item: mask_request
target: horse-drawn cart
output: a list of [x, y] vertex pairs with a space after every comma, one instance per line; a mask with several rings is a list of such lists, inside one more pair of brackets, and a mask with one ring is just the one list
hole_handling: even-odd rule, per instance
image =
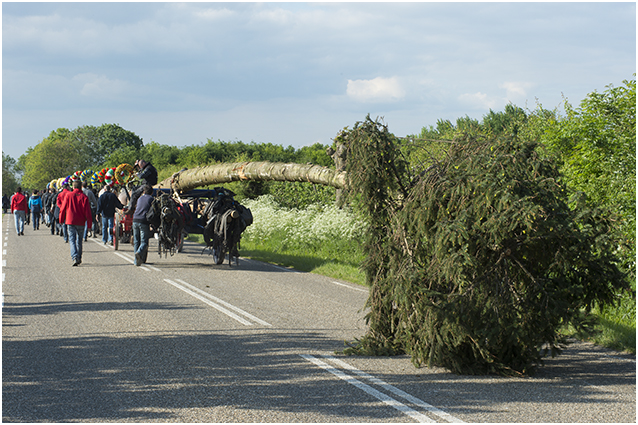
[[[156, 189], [155, 198], [147, 216], [153, 233], [157, 235], [159, 255], [181, 251], [184, 239], [190, 234], [202, 234], [207, 248], [212, 256], [215, 264], [222, 264], [227, 254], [231, 265], [233, 257], [238, 265], [241, 234], [248, 225], [252, 224], [252, 215], [249, 209], [234, 200], [235, 193], [222, 187], [212, 189], [198, 189], [179, 194], [168, 189]], [[120, 242], [126, 243], [133, 242], [132, 231], [132, 215], [117, 213], [113, 230], [114, 238], [114, 247], [117, 251]]]

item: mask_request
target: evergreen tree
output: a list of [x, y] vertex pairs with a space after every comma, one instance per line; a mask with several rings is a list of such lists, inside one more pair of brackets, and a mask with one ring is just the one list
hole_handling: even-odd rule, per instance
[[594, 303], [609, 304], [614, 302], [614, 294], [627, 284], [617, 267], [608, 238], [609, 222], [596, 211], [588, 209], [584, 202], [576, 202], [577, 208], [569, 208], [566, 189], [554, 163], [540, 155], [536, 144], [505, 136], [487, 139], [466, 136], [451, 143], [445, 158], [433, 158], [425, 172], [410, 177], [396, 146], [395, 139], [383, 125], [368, 119], [342, 136], [347, 145], [351, 195], [371, 225], [365, 248], [367, 257], [364, 267], [371, 292], [368, 302], [370, 331], [347, 352], [372, 353], [409, 353], [415, 364], [440, 365], [458, 373], [531, 374], [545, 353], [541, 347], [554, 354], [560, 352], [562, 341], [557, 330], [566, 323], [584, 326], [581, 310], [587, 311]]

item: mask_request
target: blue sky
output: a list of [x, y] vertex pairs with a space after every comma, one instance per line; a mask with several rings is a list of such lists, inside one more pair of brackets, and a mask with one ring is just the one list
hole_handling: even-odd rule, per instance
[[328, 145], [339, 130], [366, 117], [383, 117], [391, 132], [400, 136], [419, 133], [423, 126], [435, 125], [438, 119], [481, 118], [491, 109], [501, 111], [508, 102], [534, 110], [538, 101], [546, 108], [560, 107], [563, 95], [575, 106], [591, 91], [603, 91], [608, 84], [619, 86], [636, 72], [636, 3], [378, 3], [47, 3], [3, 2], [2, 11], [2, 151], [16, 159], [55, 129], [116, 123], [149, 142], [178, 146], [202, 144], [209, 140], [269, 142], [296, 148], [318, 142]]

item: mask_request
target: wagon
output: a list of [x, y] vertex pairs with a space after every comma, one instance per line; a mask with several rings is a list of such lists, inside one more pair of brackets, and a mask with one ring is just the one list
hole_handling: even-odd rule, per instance
[[[158, 254], [180, 252], [182, 248], [184, 239], [190, 234], [203, 234], [206, 245], [204, 251], [208, 250], [212, 256], [215, 264], [222, 264], [227, 254], [231, 265], [233, 258], [238, 263], [241, 234], [248, 225], [252, 224], [252, 214], [249, 209], [244, 207], [234, 200], [234, 193], [222, 187], [217, 187], [213, 189], [198, 189], [179, 194], [168, 189], [156, 189], [154, 202], [151, 208], [156, 210], [156, 222], [151, 224], [151, 231], [155, 233], [158, 240]], [[132, 216], [118, 213], [115, 220], [114, 229], [114, 248], [118, 250], [118, 242], [133, 243], [132, 232]]]

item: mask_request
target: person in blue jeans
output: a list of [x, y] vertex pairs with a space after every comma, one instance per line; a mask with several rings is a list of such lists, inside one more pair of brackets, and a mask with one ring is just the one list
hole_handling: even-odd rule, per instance
[[134, 248], [135, 256], [134, 265], [139, 266], [146, 262], [150, 235], [150, 228], [149, 223], [146, 218], [146, 214], [150, 208], [153, 201], [153, 187], [147, 184], [143, 186], [143, 193], [137, 201], [133, 215], [133, 222], [132, 226], [134, 241]]
[[116, 195], [111, 190], [111, 186], [105, 185], [103, 194], [99, 198], [97, 202], [97, 214], [101, 214], [102, 218], [102, 240], [104, 244], [113, 244], [113, 233], [115, 209], [117, 208], [121, 209], [124, 207]]
[[42, 208], [43, 206], [42, 199], [40, 198], [38, 190], [34, 190], [32, 195], [29, 199], [28, 203], [28, 207], [32, 214], [33, 228], [35, 230], [39, 230], [40, 220]]

